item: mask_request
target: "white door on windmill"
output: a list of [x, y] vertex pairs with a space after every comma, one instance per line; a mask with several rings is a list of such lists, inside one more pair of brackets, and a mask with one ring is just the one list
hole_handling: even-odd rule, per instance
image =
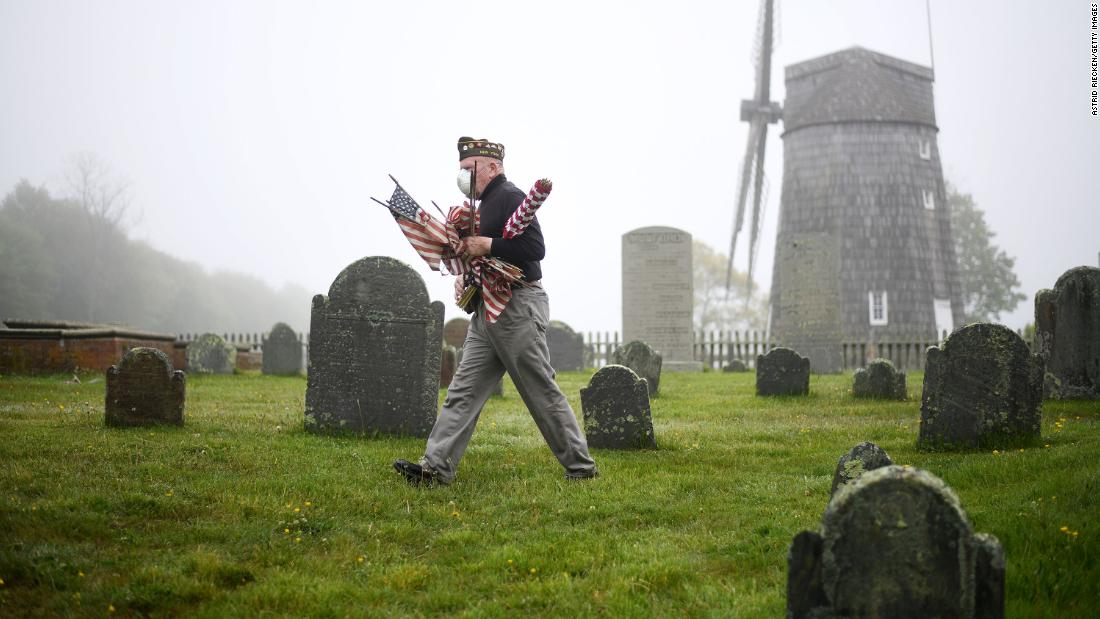
[[944, 299], [934, 298], [934, 308], [937, 333], [937, 338], [941, 337], [944, 332], [950, 334], [954, 329], [950, 299]]

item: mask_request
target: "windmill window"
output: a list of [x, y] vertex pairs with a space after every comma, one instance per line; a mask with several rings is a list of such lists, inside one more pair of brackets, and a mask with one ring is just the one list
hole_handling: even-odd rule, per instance
[[919, 155], [922, 160], [931, 160], [931, 145], [930, 140], [919, 140]]
[[929, 190], [922, 190], [923, 201], [924, 207], [929, 210], [935, 210], [935, 197], [933, 192]]
[[869, 320], [871, 325], [888, 325], [888, 295], [886, 291], [869, 291]]

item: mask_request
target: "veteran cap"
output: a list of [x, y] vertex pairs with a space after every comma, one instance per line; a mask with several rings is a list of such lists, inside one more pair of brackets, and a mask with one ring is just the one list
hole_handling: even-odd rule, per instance
[[504, 154], [504, 145], [483, 139], [479, 139], [463, 136], [458, 139], [457, 147], [459, 152], [459, 157], [460, 161], [469, 157], [478, 156], [490, 157], [499, 160], [503, 160]]

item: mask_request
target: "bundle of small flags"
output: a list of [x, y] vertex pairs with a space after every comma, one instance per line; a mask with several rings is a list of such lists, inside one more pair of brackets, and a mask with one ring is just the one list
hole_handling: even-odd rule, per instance
[[[461, 236], [459, 230], [479, 232], [480, 216], [467, 204], [451, 207], [445, 222], [438, 221], [419, 206], [391, 175], [395, 183], [395, 189], [389, 201], [374, 200], [390, 209], [403, 234], [430, 269], [460, 276], [472, 271], [481, 285], [481, 296], [484, 303], [486, 320], [490, 323], [495, 323], [510, 301], [513, 284], [528, 285], [523, 279], [522, 270], [511, 264], [490, 256], [472, 257], [458, 253]], [[534, 218], [537, 210], [544, 203], [552, 188], [551, 180], [541, 179], [535, 183], [523, 202], [510, 217], [504, 228], [503, 238], [513, 238], [522, 234]], [[456, 279], [456, 301], [463, 288], [463, 277]], [[472, 228], [469, 222], [472, 216], [474, 220]]]

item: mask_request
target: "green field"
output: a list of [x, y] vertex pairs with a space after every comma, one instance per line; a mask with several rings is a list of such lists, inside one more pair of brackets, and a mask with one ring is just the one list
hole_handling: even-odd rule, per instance
[[[425, 489], [409, 487], [389, 467], [394, 458], [419, 459], [423, 439], [328, 437], [303, 432], [305, 379], [258, 376], [188, 377], [185, 427], [117, 430], [103, 426], [104, 385], [101, 375], [86, 375], [75, 385], [62, 376], [0, 378], [0, 615], [375, 616], [703, 616], [780, 617], [784, 614], [787, 546], [798, 531], [819, 526], [837, 459], [859, 441], [874, 440], [899, 463], [925, 468], [946, 481], [958, 494], [976, 529], [997, 535], [1007, 554], [1007, 610], [1010, 617], [1085, 617], [1100, 606], [1100, 402], [1046, 402], [1041, 447], [997, 453], [929, 454], [916, 451], [921, 376], [911, 374], [909, 402], [879, 403], [851, 399], [848, 376], [813, 376], [809, 398], [755, 398], [752, 374], [666, 374], [652, 406], [659, 450], [634, 452], [593, 451], [603, 475], [593, 481], [567, 482], [511, 385], [487, 406], [454, 486]], [[590, 372], [558, 376], [576, 412]]]

